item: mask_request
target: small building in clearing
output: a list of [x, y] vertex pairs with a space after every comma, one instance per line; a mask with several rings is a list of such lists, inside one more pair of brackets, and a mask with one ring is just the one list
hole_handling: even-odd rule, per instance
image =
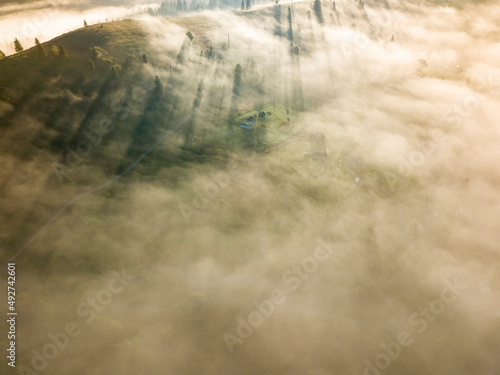
[[241, 120], [240, 126], [241, 128], [250, 130], [254, 128], [256, 125], [256, 116], [251, 116], [246, 119], [242, 121]]

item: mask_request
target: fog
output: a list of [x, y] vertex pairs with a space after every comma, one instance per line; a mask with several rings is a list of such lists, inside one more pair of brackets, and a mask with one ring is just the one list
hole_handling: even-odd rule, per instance
[[[43, 42], [50, 40], [60, 35], [82, 27], [84, 19], [89, 25], [105, 22], [133, 18], [140, 18], [149, 11], [157, 11], [163, 1], [169, 2], [169, 0], [64, 0], [38, 0], [12, 1], [8, 0], [0, 2], [0, 49], [6, 54], [11, 54], [15, 52], [13, 43], [16, 38], [21, 42], [24, 48], [34, 47], [34, 39], [36, 38]], [[190, 0], [189, 5], [193, 4], [202, 5], [205, 9], [209, 6], [230, 9], [239, 9], [240, 5], [239, 0]], [[197, 9], [185, 10], [169, 16], [171, 17], [184, 16]], [[270, 3], [259, 0], [253, 0], [252, 5], [257, 6]]]
[[7, 54], [14, 53], [13, 42], [15, 38], [19, 39], [25, 48], [32, 47], [36, 37], [43, 43], [59, 35], [82, 27], [84, 19], [89, 24], [127, 18], [131, 16], [141, 8], [149, 6], [155, 6], [160, 2], [148, 1], [109, 0], [105, 1], [59, 0], [43, 0], [35, 1], [30, 0], [26, 1], [1, 1], [0, 6], [0, 49]]
[[[456, 8], [427, 2], [366, 1], [363, 8], [355, 1], [322, 2], [321, 16], [311, 3], [283, 4], [250, 12], [210, 11], [178, 19], [141, 16], [141, 27], [149, 40], [148, 60], [120, 86], [114, 87], [85, 129], [95, 129], [103, 116], [114, 124], [90, 155], [59, 177], [53, 163], [68, 165], [66, 152], [57, 154], [49, 145], [63, 126], [50, 128], [30, 108], [52, 96], [66, 98], [69, 109], [61, 114], [73, 129], [86, 122], [79, 111], [90, 99], [77, 90], [35, 92], [24, 112], [15, 114], [11, 105], [0, 101], [0, 116], [10, 116], [12, 126], [2, 128], [0, 184], [2, 259], [17, 264], [18, 347], [17, 372], [21, 374], [127, 374], [150, 373], [181, 374], [497, 374], [499, 345], [500, 291], [498, 233], [500, 171], [495, 162], [500, 158], [498, 116], [500, 105], [500, 7], [494, 2], [460, 2]], [[267, 129], [263, 141], [249, 137], [240, 126], [240, 116], [255, 108], [265, 108], [269, 119], [279, 116], [280, 128]], [[42, 31], [48, 34], [63, 30], [52, 25]], [[144, 137], [138, 124], [151, 126]], [[0, 30], [10, 30], [9, 24], [0, 20]], [[66, 136], [61, 146], [74, 146]], [[206, 57], [211, 45], [215, 58]]]

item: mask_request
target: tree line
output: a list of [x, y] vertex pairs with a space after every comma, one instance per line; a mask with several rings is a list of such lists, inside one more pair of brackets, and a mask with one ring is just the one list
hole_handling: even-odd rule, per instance
[[[35, 50], [36, 56], [40, 59], [47, 57], [47, 53], [42, 45], [36, 37], [34, 41], [35, 43]], [[67, 58], [67, 52], [61, 42], [57, 46], [53, 45], [52, 48], [54, 54], [60, 58]], [[16, 37], [13, 43], [14, 43], [14, 48], [16, 53], [24, 51], [24, 48], [19, 40]], [[5, 53], [0, 50], [0, 59], [6, 57]]]

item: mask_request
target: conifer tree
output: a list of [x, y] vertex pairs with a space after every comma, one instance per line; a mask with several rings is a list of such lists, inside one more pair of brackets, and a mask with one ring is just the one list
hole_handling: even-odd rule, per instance
[[3, 52], [3, 51], [0, 50], [0, 59], [4, 58], [6, 56]]
[[84, 27], [88, 27], [88, 25], [85, 19], [84, 21]]
[[65, 50], [63, 45], [60, 42], [57, 48], [58, 52], [58, 57], [62, 59], [63, 59], [67, 57], [67, 54]]
[[16, 38], [14, 42], [14, 47], [16, 52], [20, 52], [24, 50], [24, 49], [21, 44], [19, 40]]
[[39, 38], [35, 38], [36, 52], [39, 59], [42, 59], [46, 57], [46, 52], [43, 47], [40, 43], [38, 39]]

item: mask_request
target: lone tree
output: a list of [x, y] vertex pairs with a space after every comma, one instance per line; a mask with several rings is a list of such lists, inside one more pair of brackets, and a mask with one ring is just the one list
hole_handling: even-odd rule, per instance
[[191, 32], [189, 31], [188, 30], [186, 34], [187, 36], [190, 40], [191, 41], [193, 41], [193, 36]]
[[39, 59], [42, 59], [46, 57], [46, 52], [43, 47], [40, 43], [38, 39], [39, 38], [35, 38], [36, 52]]
[[148, 64], [148, 62], [146, 54], [143, 54], [142, 59], [144, 64]]
[[3, 51], [0, 50], [0, 59], [4, 58], [6, 56], [3, 52]]
[[88, 25], [85, 19], [84, 21], [84, 27], [88, 27]]
[[20, 52], [24, 50], [24, 49], [21, 44], [19, 40], [16, 38], [14, 42], [14, 47], [16, 52]]
[[61, 59], [63, 59], [67, 57], [67, 54], [64, 47], [60, 42], [57, 48], [58, 52], [58, 57]]

